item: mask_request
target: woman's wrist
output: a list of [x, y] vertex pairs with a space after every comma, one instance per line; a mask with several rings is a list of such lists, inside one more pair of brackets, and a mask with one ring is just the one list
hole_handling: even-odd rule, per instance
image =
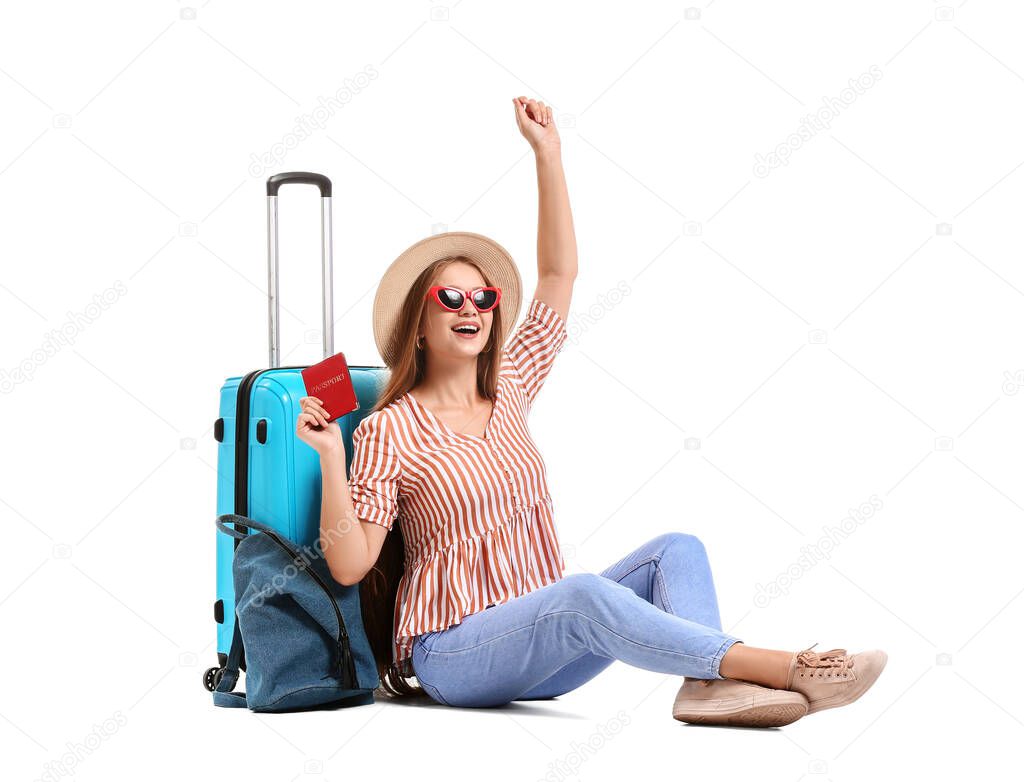
[[319, 453], [321, 465], [327, 464], [333, 466], [340, 461], [344, 465], [345, 453], [342, 443], [339, 442], [335, 445], [324, 448]]
[[538, 147], [534, 150], [536, 160], [538, 164], [553, 162], [560, 162], [561, 158], [561, 151], [560, 144], [547, 144]]

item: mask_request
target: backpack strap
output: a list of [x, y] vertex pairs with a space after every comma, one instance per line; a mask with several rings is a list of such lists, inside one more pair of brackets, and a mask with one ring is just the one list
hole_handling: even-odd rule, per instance
[[[246, 693], [233, 691], [238, 681], [240, 663], [245, 650], [237, 615], [235, 619], [233, 636], [228, 656], [220, 680], [212, 694], [215, 706], [231, 708], [247, 708]], [[238, 526], [244, 521], [248, 522], [243, 526], [255, 528], [263, 527], [260, 523], [236, 514], [224, 514], [217, 517], [216, 526], [225, 533], [235, 538], [244, 539], [248, 535], [227, 525]]]
[[240, 539], [245, 539], [248, 535], [244, 532], [239, 531], [238, 527], [257, 530], [274, 535], [278, 534], [275, 530], [266, 524], [245, 516], [234, 513], [228, 513], [217, 516], [215, 523], [218, 529], [231, 536]]
[[240, 627], [236, 614], [233, 638], [228, 656], [221, 678], [212, 694], [214, 705], [231, 708], [247, 708], [247, 703], [245, 692], [233, 692], [239, 677], [239, 666], [244, 649]]

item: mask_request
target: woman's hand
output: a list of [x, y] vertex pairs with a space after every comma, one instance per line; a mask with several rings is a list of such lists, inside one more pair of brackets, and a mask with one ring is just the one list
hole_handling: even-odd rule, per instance
[[301, 411], [297, 419], [296, 434], [298, 438], [309, 445], [321, 456], [331, 452], [336, 449], [344, 455], [344, 449], [337, 421], [327, 422], [328, 413], [322, 406], [322, 402], [319, 398], [306, 396], [300, 399]]
[[542, 102], [528, 99], [523, 95], [513, 99], [518, 127], [533, 149], [536, 154], [546, 150], [560, 151], [560, 140], [553, 117], [553, 110]]

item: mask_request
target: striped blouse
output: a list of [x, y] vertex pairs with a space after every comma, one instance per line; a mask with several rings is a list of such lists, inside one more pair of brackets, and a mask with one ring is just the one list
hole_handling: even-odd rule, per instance
[[354, 430], [349, 488], [357, 518], [392, 529], [395, 520], [401, 518], [405, 547], [404, 572], [398, 586], [394, 617], [393, 659], [404, 676], [412, 676], [411, 655], [414, 636], [458, 624], [463, 617], [561, 579], [565, 565], [554, 523], [553, 509], [542, 458], [529, 433], [526, 417], [567, 336], [565, 323], [557, 312], [540, 299], [532, 299], [526, 317], [504, 346], [493, 410], [482, 437], [456, 432], [408, 393], [365, 417]]

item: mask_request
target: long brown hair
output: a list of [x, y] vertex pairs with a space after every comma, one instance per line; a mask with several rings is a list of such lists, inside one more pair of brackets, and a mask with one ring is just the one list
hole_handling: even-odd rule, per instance
[[[422, 687], [411, 685], [392, 660], [392, 642], [398, 585], [404, 571], [405, 547], [400, 514], [384, 542], [377, 561], [360, 584], [360, 595], [364, 625], [377, 666], [383, 689], [393, 697], [406, 697], [426, 694]], [[426, 294], [434, 279], [449, 265], [456, 262], [468, 263], [478, 269], [486, 285], [494, 284], [476, 263], [464, 256], [450, 256], [431, 263], [414, 281], [403, 303], [396, 326], [396, 336], [399, 352], [395, 365], [390, 367], [389, 377], [370, 413], [379, 411], [419, 384], [425, 374], [426, 352], [416, 347], [416, 336], [424, 320], [427, 301]], [[503, 332], [501, 306], [494, 309], [489, 339], [477, 362], [477, 388], [482, 396], [492, 401], [496, 397]]]

